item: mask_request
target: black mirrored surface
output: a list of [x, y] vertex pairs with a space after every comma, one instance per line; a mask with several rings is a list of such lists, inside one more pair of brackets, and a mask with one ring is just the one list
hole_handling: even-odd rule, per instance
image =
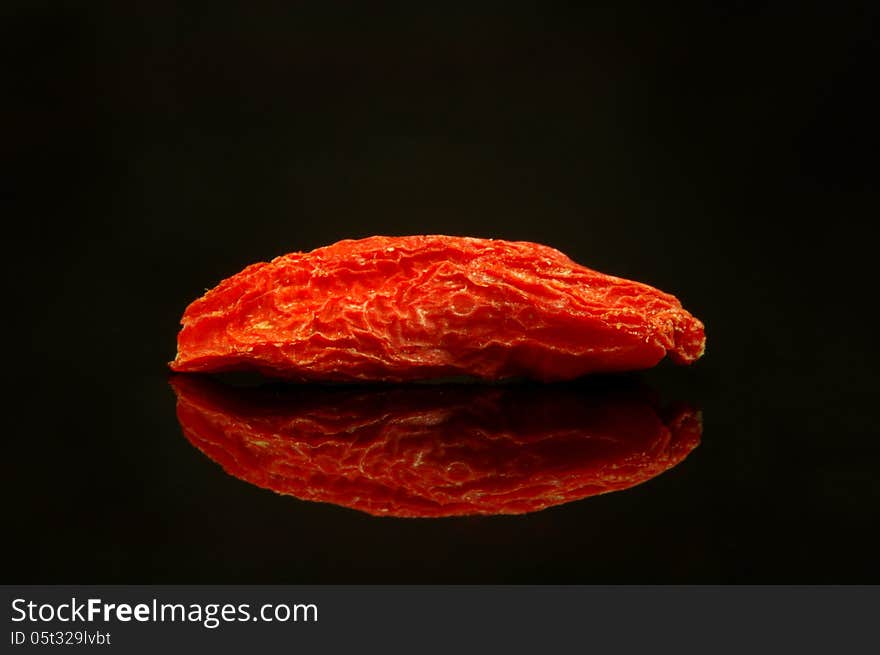
[[680, 464], [699, 443], [702, 427], [700, 411], [680, 403], [663, 408], [649, 389], [626, 388], [618, 379], [600, 379], [572, 384], [426, 384], [323, 387], [315, 385], [237, 387], [196, 375], [175, 375], [170, 382], [177, 397], [177, 417], [185, 438], [232, 476], [265, 489], [307, 501], [329, 503], [381, 517], [434, 518], [523, 514], [637, 486]]
[[[872, 326], [874, 241], [868, 227], [876, 215], [875, 111], [867, 97], [876, 68], [866, 62], [873, 21], [842, 6], [782, 10], [766, 4], [680, 13], [646, 7], [623, 11], [537, 5], [340, 10], [329, 6], [217, 7], [198, 13], [163, 1], [149, 3], [7, 4], [2, 25], [10, 66], [4, 94], [6, 166], [3, 171], [6, 358], [3, 581], [11, 583], [822, 583], [880, 582], [880, 492], [875, 402], [877, 359]], [[707, 326], [707, 356], [690, 368], [669, 366], [624, 377], [625, 385], [652, 388], [661, 409], [681, 400], [704, 414], [701, 442], [683, 462], [636, 486], [523, 514], [419, 519], [372, 516], [352, 508], [280, 495], [230, 475], [183, 436], [167, 375], [180, 316], [189, 301], [250, 263], [354, 236], [439, 233], [536, 241], [556, 247], [580, 263], [672, 292]], [[574, 394], [612, 383], [607, 380], [573, 382]]]

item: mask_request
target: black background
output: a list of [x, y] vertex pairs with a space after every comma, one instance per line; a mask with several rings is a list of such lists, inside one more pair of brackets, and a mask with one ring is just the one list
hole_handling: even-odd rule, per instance
[[[185, 7], [175, 1], [117, 3], [9, 2], [2, 9], [4, 164], [7, 391], [4, 438], [4, 582], [15, 583], [605, 583], [880, 582], [880, 495], [874, 373], [875, 244], [868, 228], [876, 216], [875, 3], [731, 3], [729, 8], [592, 8], [552, 3], [362, 3], [356, 9], [327, 3]], [[520, 517], [419, 520], [377, 519], [346, 509], [282, 497], [230, 478], [181, 436], [164, 364], [174, 356], [177, 322], [188, 301], [250, 263], [360, 235], [423, 233], [463, 234], [543, 242], [596, 269], [644, 281], [676, 294], [707, 326], [708, 355], [692, 368], [661, 367], [638, 376], [665, 397], [689, 401], [704, 409], [704, 442], [682, 465], [641, 487]]]

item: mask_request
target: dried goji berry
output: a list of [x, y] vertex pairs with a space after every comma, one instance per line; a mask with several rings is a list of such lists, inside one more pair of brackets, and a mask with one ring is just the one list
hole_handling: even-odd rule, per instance
[[660, 413], [651, 399], [629, 391], [601, 392], [572, 388], [461, 385], [417, 386], [367, 390], [302, 387], [279, 391], [237, 389], [197, 377], [177, 376], [171, 381], [178, 398], [177, 416], [188, 439], [230, 474], [260, 487], [307, 500], [333, 503], [377, 515], [408, 517], [432, 517], [475, 514], [519, 514], [638, 485], [677, 465], [699, 444], [701, 428], [698, 412], [684, 407]]
[[488, 379], [523, 376], [546, 380], [570, 379], [591, 372], [631, 370], [652, 367], [667, 354], [677, 363], [689, 363], [702, 356], [705, 341], [703, 325], [683, 308], [676, 298], [644, 284], [606, 275], [577, 264], [558, 251], [535, 243], [443, 236], [380, 237], [344, 241], [306, 253], [294, 253], [248, 267], [191, 304], [184, 313], [174, 371], [256, 370], [271, 375], [303, 380], [401, 380], [464, 375]]

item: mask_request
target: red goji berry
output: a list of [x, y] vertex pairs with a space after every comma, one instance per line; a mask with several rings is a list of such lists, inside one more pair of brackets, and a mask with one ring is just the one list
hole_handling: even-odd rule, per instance
[[429, 517], [525, 513], [641, 484], [677, 465], [699, 444], [701, 433], [700, 413], [684, 407], [661, 413], [650, 398], [624, 390], [599, 392], [574, 388], [464, 385], [412, 386], [377, 390], [295, 387], [286, 392], [233, 388], [197, 377], [175, 376], [171, 381], [177, 396], [177, 416], [188, 440], [231, 475], [254, 485], [306, 500], [332, 503], [380, 516]]
[[177, 357], [170, 365], [176, 371], [254, 370], [288, 379], [337, 381], [356, 380], [400, 381], [451, 376], [473, 376], [486, 379], [524, 376], [548, 381], [574, 378], [588, 373], [641, 369], [656, 365], [667, 353], [676, 363], [689, 363], [702, 356], [705, 341], [703, 324], [684, 309], [676, 298], [644, 284], [603, 274], [577, 264], [558, 251], [535, 243], [444, 236], [378, 237], [344, 241], [306, 253], [293, 253], [247, 267], [192, 303], [183, 314]]

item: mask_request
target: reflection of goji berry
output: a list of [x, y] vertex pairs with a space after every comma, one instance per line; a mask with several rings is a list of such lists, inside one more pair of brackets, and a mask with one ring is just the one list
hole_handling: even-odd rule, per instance
[[454, 385], [400, 387], [374, 390], [309, 387], [294, 387], [287, 390], [237, 389], [198, 377], [176, 376], [171, 380], [178, 397], [177, 415], [187, 439], [230, 474], [258, 486], [305, 500], [327, 502], [382, 516], [429, 517], [481, 514], [519, 514], [638, 485], [677, 465], [698, 445], [702, 431], [698, 412], [685, 408], [660, 413], [651, 399], [625, 390], [599, 392], [588, 388]]
[[183, 315], [177, 357], [170, 367], [178, 371], [256, 370], [271, 375], [302, 380], [404, 380], [466, 375], [487, 379], [522, 376], [545, 380], [569, 379], [591, 372], [631, 370], [655, 366], [667, 353], [676, 363], [690, 363], [702, 355], [705, 341], [703, 324], [682, 308], [677, 298], [641, 283], [609, 276], [578, 265], [554, 249], [533, 243], [443, 236], [378, 237], [342, 242], [307, 253], [295, 253], [249, 266], [191, 304]]

